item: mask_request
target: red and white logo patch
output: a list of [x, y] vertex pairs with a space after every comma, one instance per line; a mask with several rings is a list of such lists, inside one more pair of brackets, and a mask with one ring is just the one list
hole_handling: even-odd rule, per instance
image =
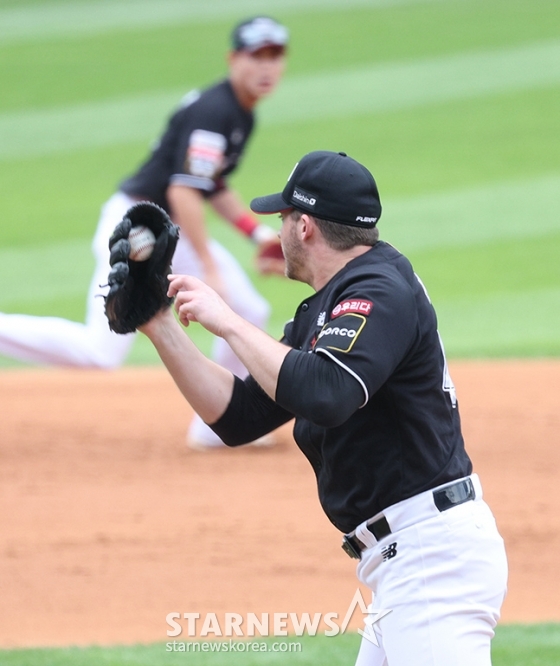
[[373, 307], [373, 302], [364, 300], [347, 300], [336, 305], [331, 314], [331, 318], [335, 318], [349, 313], [358, 313], [367, 316], [370, 314]]

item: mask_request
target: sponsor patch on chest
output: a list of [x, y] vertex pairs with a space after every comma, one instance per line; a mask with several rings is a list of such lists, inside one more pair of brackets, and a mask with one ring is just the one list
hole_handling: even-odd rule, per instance
[[354, 313], [361, 314], [368, 317], [373, 308], [373, 302], [367, 300], [353, 299], [351, 300], [346, 300], [336, 305], [331, 313], [331, 318], [336, 318], [345, 314]]
[[350, 352], [363, 329], [366, 323], [366, 318], [362, 315], [354, 313], [350, 313], [336, 321], [329, 321], [322, 329], [317, 336], [314, 348], [318, 348], [331, 349], [346, 353]]

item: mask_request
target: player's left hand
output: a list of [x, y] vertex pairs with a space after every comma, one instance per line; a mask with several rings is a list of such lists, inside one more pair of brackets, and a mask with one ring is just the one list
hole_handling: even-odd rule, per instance
[[[132, 333], [162, 310], [170, 307], [171, 301], [166, 294], [167, 288], [167, 276], [170, 271], [171, 262], [179, 236], [179, 227], [173, 224], [165, 211], [151, 202], [144, 201], [136, 204], [129, 209], [123, 219], [116, 227], [109, 241], [110, 257], [109, 261], [111, 268], [108, 277], [109, 290], [105, 298], [105, 312], [111, 330], [119, 334]], [[128, 239], [130, 231], [133, 226], [147, 226], [153, 233], [156, 240], [151, 254], [146, 261], [129, 261], [130, 243]]]
[[275, 274], [285, 276], [285, 260], [279, 238], [272, 238], [259, 244], [255, 261], [256, 267], [260, 274], [265, 275]]
[[191, 322], [198, 322], [213, 334], [222, 337], [236, 315], [215, 290], [214, 290], [201, 280], [192, 276], [171, 274], [169, 278], [168, 296], [175, 299], [175, 309], [182, 324], [187, 327]]

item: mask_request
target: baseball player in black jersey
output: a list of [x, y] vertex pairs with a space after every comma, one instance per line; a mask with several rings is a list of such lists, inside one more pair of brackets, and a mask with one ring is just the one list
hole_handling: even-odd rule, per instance
[[[163, 207], [181, 228], [181, 236], [173, 261], [175, 271], [197, 275], [223, 295], [234, 310], [259, 327], [265, 328], [269, 314], [269, 305], [253, 286], [238, 262], [222, 245], [208, 238], [204, 214], [204, 202], [208, 203], [220, 216], [250, 238], [261, 248], [278, 242], [277, 233], [265, 225], [258, 224], [236, 194], [228, 186], [227, 178], [238, 166], [254, 126], [254, 106], [274, 90], [283, 74], [288, 37], [286, 28], [269, 17], [257, 17], [242, 22], [233, 29], [228, 78], [202, 91], [194, 91], [187, 95], [169, 120], [161, 139], [141, 167], [121, 184], [118, 191], [104, 205], [93, 243], [96, 268], [90, 284], [85, 324], [55, 318], [0, 314], [0, 353], [29, 362], [73, 366], [112, 368], [124, 363], [135, 335], [119, 336], [109, 330], [105, 316], [101, 285], [106, 285], [109, 268], [108, 240], [116, 225], [131, 206], [139, 200], [149, 200]], [[196, 448], [210, 448], [224, 444], [200, 419], [196, 418], [189, 429], [188, 442]], [[239, 360], [223, 340], [218, 340], [214, 350], [215, 361], [242, 376], [245, 371]]]
[[252, 200], [251, 209], [262, 214], [280, 213], [283, 222], [280, 234], [288, 277], [309, 284], [316, 292], [300, 304], [279, 343], [232, 311], [216, 293], [194, 277], [171, 275], [169, 294], [175, 296], [175, 307], [184, 326], [195, 321], [228, 342], [252, 374], [242, 380], [209, 360], [196, 349], [168, 309], [143, 326], [185, 397], [226, 443], [233, 447], [248, 442], [295, 417], [294, 438], [316, 473], [320, 503], [335, 527], [343, 533], [343, 548], [357, 563], [357, 578], [373, 591], [372, 612], [384, 616], [375, 625], [380, 644], [364, 635], [357, 661], [358, 666], [487, 666], [490, 662], [490, 644], [506, 590], [507, 564], [503, 543], [463, 443], [456, 392], [450, 378], [432, 303], [408, 260], [392, 246], [378, 239], [377, 223], [382, 211], [376, 184], [368, 169], [344, 154], [320, 151], [307, 154], [294, 169], [283, 192]]

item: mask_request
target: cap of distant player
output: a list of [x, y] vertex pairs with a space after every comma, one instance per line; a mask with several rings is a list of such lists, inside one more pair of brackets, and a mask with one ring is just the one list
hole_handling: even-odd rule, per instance
[[374, 178], [367, 168], [343, 152], [315, 151], [304, 156], [294, 167], [282, 192], [253, 199], [250, 206], [254, 213], [273, 214], [293, 208], [319, 218], [351, 226], [366, 228], [374, 227], [381, 215], [382, 209], [378, 190]]
[[235, 27], [232, 33], [232, 46], [234, 51], [239, 51], [243, 50], [253, 52], [266, 47], [276, 47], [281, 49], [285, 49], [287, 45], [289, 36], [287, 28], [270, 17], [260, 16], [243, 21]]

